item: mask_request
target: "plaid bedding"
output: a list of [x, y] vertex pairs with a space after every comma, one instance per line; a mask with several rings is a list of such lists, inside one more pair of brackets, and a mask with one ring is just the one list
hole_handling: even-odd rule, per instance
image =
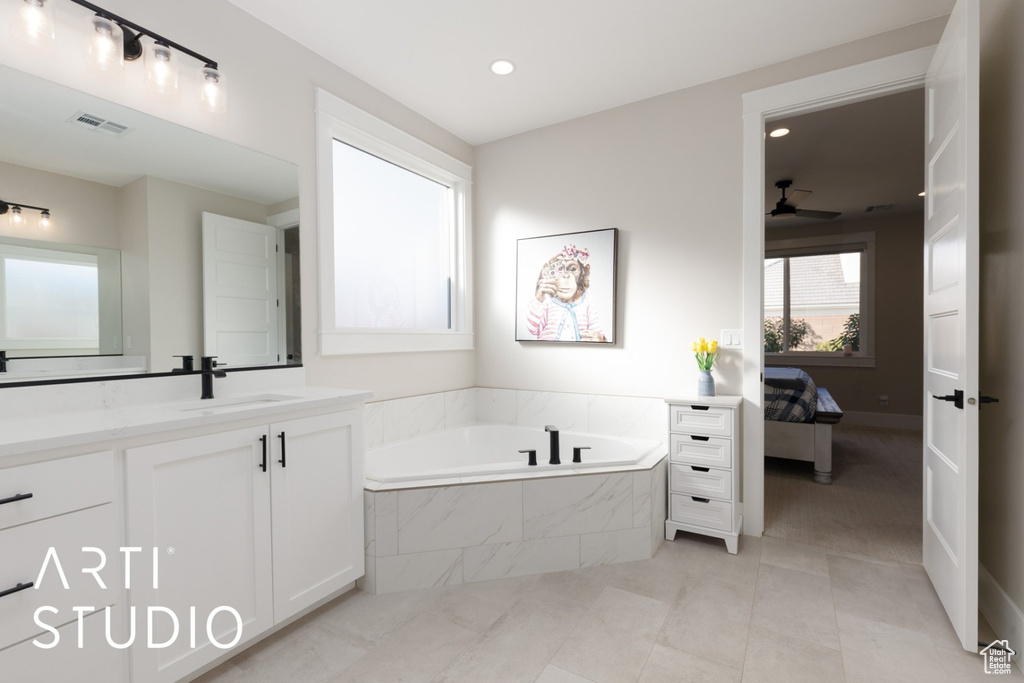
[[764, 381], [765, 420], [788, 422], [813, 422], [817, 405], [817, 393], [815, 384], [808, 374], [797, 368], [765, 368]]

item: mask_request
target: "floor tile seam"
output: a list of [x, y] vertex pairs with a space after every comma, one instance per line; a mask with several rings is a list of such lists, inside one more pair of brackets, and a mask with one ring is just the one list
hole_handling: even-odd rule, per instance
[[804, 575], [811, 576], [818, 578], [824, 578], [829, 581], [830, 586], [831, 584], [831, 579], [830, 572], [827, 567], [827, 561], [826, 564], [826, 573], [825, 575], [815, 572], [807, 571], [790, 566], [782, 565], [769, 561], [761, 560], [759, 566], [767, 564], [768, 565], [774, 567], [798, 572]]
[[846, 681], [849, 676], [847, 669], [847, 656], [843, 646], [843, 635], [839, 628], [838, 621], [838, 610], [835, 606], [836, 602], [835, 595], [835, 589], [830, 576], [829, 585], [829, 591], [832, 598], [833, 610], [836, 621], [836, 632], [840, 647], [839, 651], [840, 655], [840, 663], [843, 674], [843, 680]]

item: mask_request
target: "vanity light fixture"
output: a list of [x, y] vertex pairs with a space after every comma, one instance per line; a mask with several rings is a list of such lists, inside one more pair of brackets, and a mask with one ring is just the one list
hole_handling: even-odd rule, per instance
[[49, 231], [51, 227], [51, 215], [49, 209], [25, 204], [18, 204], [11, 202], [0, 200], [0, 215], [9, 214], [9, 223], [12, 228], [20, 229], [27, 224], [27, 220], [23, 213], [23, 209], [30, 209], [40, 211], [39, 226], [43, 231]]
[[32, 45], [41, 45], [54, 40], [55, 33], [54, 28], [55, 24], [53, 6], [53, 0], [22, 0], [19, 7], [17, 19], [11, 26], [13, 32], [22, 40]]
[[[195, 73], [199, 88], [197, 95], [205, 109], [217, 113], [226, 111], [225, 83], [217, 62], [186, 47], [86, 0], [69, 0], [73, 3], [93, 12], [89, 25], [89, 57], [93, 67], [103, 72], [116, 72], [122, 69], [124, 62], [136, 61], [145, 55], [147, 90], [160, 96], [177, 95], [179, 81], [178, 52], [198, 61], [201, 66]], [[19, 0], [23, 4], [17, 28], [19, 35], [32, 44], [39, 44], [46, 38], [53, 38], [53, 0]]]
[[490, 67], [492, 72], [498, 75], [503, 76], [511, 74], [516, 68], [514, 63], [509, 60], [504, 59], [500, 59], [493, 62]]

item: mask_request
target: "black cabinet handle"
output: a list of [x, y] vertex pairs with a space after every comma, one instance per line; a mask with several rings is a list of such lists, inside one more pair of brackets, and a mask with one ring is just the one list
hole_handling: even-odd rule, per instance
[[14, 587], [0, 592], [0, 598], [28, 589], [34, 586], [34, 582], [30, 582], [24, 583], [19, 583]]
[[709, 441], [710, 437], [706, 436], [690, 435], [691, 440], [698, 441]]
[[692, 410], [707, 411], [710, 409], [710, 406], [702, 405], [692, 405], [690, 406]]
[[4, 499], [0, 499], [0, 505], [12, 503], [32, 498], [34, 494], [30, 493], [25, 494], [17, 494], [13, 496]]
[[285, 432], [282, 431], [279, 435], [281, 442], [281, 458], [279, 461], [282, 466], [282, 468], [286, 467], [286, 437]]
[[262, 444], [262, 458], [260, 466], [263, 472], [267, 472], [267, 435], [263, 434], [265, 435], [261, 435], [260, 440]]
[[711, 499], [698, 497], [691, 496], [692, 500], [696, 502], [703, 503], [709, 503]]
[[710, 468], [706, 467], [692, 466], [691, 464], [691, 469], [695, 471], [702, 472], [709, 472]]

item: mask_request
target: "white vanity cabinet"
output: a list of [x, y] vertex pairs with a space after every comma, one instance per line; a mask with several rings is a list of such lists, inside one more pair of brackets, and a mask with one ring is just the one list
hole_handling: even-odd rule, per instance
[[698, 533], [725, 539], [728, 552], [735, 554], [738, 550], [738, 537], [742, 527], [741, 505], [739, 501], [740, 471], [740, 451], [738, 447], [740, 435], [740, 397], [720, 396], [669, 399], [669, 422], [668, 517], [666, 524], [666, 538], [672, 541], [677, 530]]
[[[162, 650], [136, 646], [132, 651], [132, 681], [177, 681], [226, 653], [206, 635], [209, 616], [217, 612], [211, 623], [215, 640], [223, 646], [236, 638], [236, 619], [227, 608], [237, 611], [242, 623], [240, 645], [346, 586], [363, 574], [362, 503], [362, 408], [358, 408], [126, 449], [127, 543], [145, 549], [132, 571], [132, 604], [165, 606], [178, 615], [181, 631], [176, 642]], [[172, 623], [157, 616], [153, 639], [159, 643], [172, 637]], [[158, 585], [153, 586], [153, 548], [157, 548]], [[195, 608], [195, 647], [192, 643], [191, 609]]]
[[[115, 489], [116, 474], [114, 452], [106, 450], [0, 469], [0, 673], [0, 678], [22, 681], [95, 680], [124, 681], [124, 651], [107, 647], [105, 633], [107, 608], [111, 608], [112, 637], [119, 638], [121, 585], [118, 550], [119, 511]], [[90, 607], [79, 629], [77, 606]], [[35, 622], [38, 609], [40, 622], [58, 630], [58, 636]], [[96, 568], [99, 581], [81, 568]], [[55, 647], [43, 649], [34, 644], [52, 645], [56, 639]], [[76, 646], [81, 632], [83, 648]]]

